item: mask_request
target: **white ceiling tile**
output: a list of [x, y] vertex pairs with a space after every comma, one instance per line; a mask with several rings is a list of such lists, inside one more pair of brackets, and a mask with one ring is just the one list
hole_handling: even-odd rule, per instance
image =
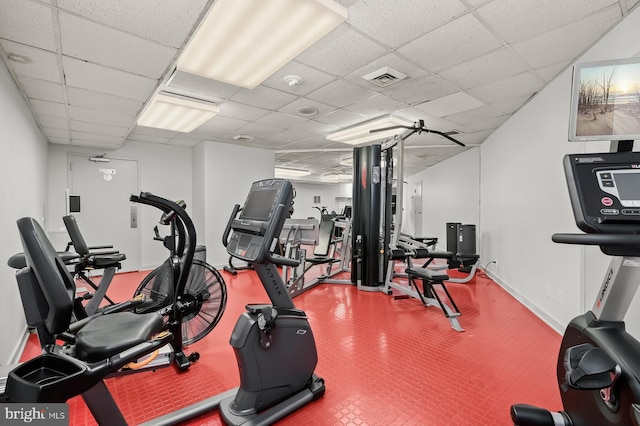
[[62, 49], [62, 54], [155, 79], [161, 78], [176, 55], [177, 49], [161, 45], [115, 29], [104, 26], [71, 14], [63, 12], [59, 14]]
[[337, 76], [342, 76], [352, 71], [381, 56], [386, 52], [386, 48], [383, 47], [357, 32], [350, 27], [342, 24], [299, 55], [296, 60], [330, 74]]
[[640, 0], [627, 0], [627, 6], [628, 10], [630, 10], [640, 2]]
[[67, 85], [87, 89], [135, 100], [146, 101], [157, 84], [156, 80], [136, 75], [90, 63], [84, 62], [80, 60], [63, 56], [63, 63]]
[[565, 0], [561, 1], [553, 0], [519, 1], [507, 0], [495, 0], [479, 8], [477, 12], [483, 20], [489, 24], [506, 42], [511, 43], [533, 37], [558, 27], [574, 22], [603, 8], [619, 3], [615, 0]]
[[531, 95], [524, 95], [526, 96], [521, 96], [501, 101], [495, 103], [491, 103], [490, 106], [501, 112], [505, 114], [512, 114], [522, 106], [530, 99]]
[[207, 0], [154, 0], [152, 6], [145, 2], [126, 2], [126, 6], [121, 1], [87, 0], [58, 0], [58, 6], [63, 9], [68, 10], [92, 20], [171, 47], [179, 48], [190, 33], [194, 24], [203, 11], [208, 2]]
[[72, 145], [94, 148], [110, 150], [114, 150], [120, 147], [121, 142], [112, 142], [114, 143], [88, 140], [78, 139], [72, 139], [71, 144]]
[[[533, 68], [538, 68], [564, 61], [569, 64], [575, 57], [576, 53], [580, 53], [595, 42], [597, 38], [621, 18], [620, 8], [615, 6], [581, 20], [521, 42], [513, 44], [513, 48], [519, 56]], [[560, 44], [558, 40], [566, 40]]]
[[117, 127], [129, 128], [134, 123], [135, 119], [135, 115], [124, 115], [110, 112], [94, 110], [76, 106], [69, 106], [70, 119], [87, 122], [110, 125]]
[[50, 138], [70, 139], [70, 134], [69, 130], [51, 128], [43, 127], [43, 130], [46, 136]]
[[570, 65], [566, 60], [558, 63], [552, 64], [544, 67], [538, 68], [534, 70], [536, 74], [540, 76], [541, 78], [547, 82], [550, 82]]
[[456, 0], [442, 1], [406, 0], [393, 1], [383, 0], [371, 0], [367, 1], [361, 1], [350, 7], [348, 22], [356, 28], [373, 38], [382, 42], [389, 47], [396, 48], [446, 23], [467, 11], [466, 7], [460, 2]]
[[426, 112], [431, 115], [438, 117], [442, 117], [460, 112], [478, 108], [484, 105], [483, 103], [464, 92], [460, 92], [453, 94], [421, 104], [415, 106], [417, 108]]
[[460, 91], [457, 87], [437, 76], [433, 75], [426, 75], [414, 80], [403, 80], [391, 86], [383, 93], [387, 96], [410, 105], [420, 104], [430, 100], [440, 98]]
[[503, 78], [521, 73], [527, 70], [524, 64], [505, 47], [469, 61], [459, 64], [439, 73], [440, 76], [463, 89], [480, 86]]
[[51, 7], [28, 0], [3, 0], [0, 4], [0, 38], [7, 39], [55, 52], [56, 52], [55, 32], [54, 28], [53, 11]]
[[71, 120], [70, 123], [73, 131], [103, 135], [115, 136], [123, 138], [127, 133], [128, 129], [126, 128], [116, 127], [107, 125]]
[[293, 102], [282, 107], [278, 111], [286, 113], [293, 115], [297, 115], [297, 109], [302, 108], [315, 108], [318, 110], [318, 114], [315, 116], [313, 116], [314, 119], [319, 116], [326, 114], [332, 111], [336, 110], [336, 108], [332, 106], [306, 98], [299, 98]]
[[53, 144], [69, 145], [71, 144], [71, 140], [70, 137], [63, 137], [65, 138], [59, 137], [48, 137], [48, 140]]
[[65, 130], [69, 129], [68, 121], [66, 118], [54, 117], [42, 115], [37, 116], [38, 121], [43, 128], [60, 129]]
[[30, 101], [31, 105], [34, 112], [39, 115], [43, 115], [62, 118], [67, 118], [67, 115], [65, 105], [62, 103], [57, 103], [46, 101], [34, 99]]
[[231, 97], [232, 100], [238, 102], [257, 107], [266, 109], [275, 110], [295, 100], [297, 96], [267, 87], [259, 86], [253, 89], [243, 89]]
[[400, 82], [393, 83], [391, 86], [381, 87], [362, 77], [386, 67], [390, 67], [405, 74], [407, 79], [415, 79], [426, 75], [427, 71], [394, 52], [390, 52], [374, 60], [343, 77], [343, 79], [367, 88], [381, 92], [391, 88]]
[[530, 95], [536, 92], [542, 88], [543, 84], [538, 77], [527, 72], [521, 74], [496, 81], [480, 87], [468, 90], [468, 93], [474, 97], [488, 104], [494, 103], [508, 99], [520, 96]]
[[173, 145], [187, 147], [193, 147], [197, 145], [204, 140], [202, 139], [189, 139], [175, 138], [170, 140], [170, 144]]
[[[217, 140], [227, 140], [232, 141], [233, 137], [241, 132], [233, 130], [215, 128], [215, 127], [200, 126], [189, 133], [189, 136], [194, 137], [198, 137], [208, 139], [214, 138]], [[179, 136], [175, 136], [175, 138]]]
[[77, 141], [86, 141], [99, 142], [111, 144], [120, 144], [124, 138], [117, 136], [86, 132], [72, 130], [71, 134], [72, 140]]
[[490, 119], [477, 121], [473, 123], [469, 123], [464, 126], [472, 131], [478, 131], [496, 129], [506, 121], [509, 117], [503, 116], [501, 117], [497, 117]]
[[281, 132], [283, 130], [280, 128], [266, 125], [254, 122], [247, 125], [240, 129], [239, 128], [239, 133], [245, 134], [251, 136], [258, 138], [264, 138], [269, 137]]
[[298, 130], [310, 133], [316, 135], [325, 135], [337, 130], [338, 130], [338, 127], [334, 125], [325, 123], [321, 123], [314, 120], [308, 120], [294, 127], [294, 130]]
[[140, 126], [136, 126], [132, 129], [132, 133], [140, 135], [144, 135], [153, 136], [164, 138], [174, 138], [183, 133], [163, 129]]
[[397, 51], [431, 71], [442, 70], [459, 63], [467, 61], [502, 46], [501, 42], [482, 24], [472, 15], [467, 14], [409, 43]]
[[166, 138], [137, 134], [132, 132], [127, 136], [126, 141], [135, 141], [153, 143], [165, 143], [169, 142], [172, 138]]
[[414, 122], [421, 119], [423, 120], [432, 117], [424, 111], [419, 109], [415, 107], [410, 107], [400, 110], [396, 111], [391, 115], [393, 115], [399, 118]]
[[345, 109], [371, 117], [385, 115], [393, 113], [395, 111], [407, 108], [407, 104], [397, 101], [383, 94], [378, 94], [365, 100], [346, 107]]
[[301, 117], [289, 114], [277, 112], [273, 112], [255, 121], [258, 123], [283, 128], [290, 128], [302, 123], [308, 119]]
[[[335, 78], [328, 74], [294, 60], [285, 65], [262, 83], [266, 86], [285, 91], [298, 96], [304, 96], [316, 89], [323, 86]], [[284, 76], [295, 75], [303, 78], [303, 83], [297, 86], [291, 87], [284, 81]]]
[[[435, 117], [424, 117], [424, 124], [427, 129], [436, 130], [442, 132], [446, 132], [454, 130], [465, 131], [466, 129], [462, 126], [456, 123], [454, 123], [446, 119]], [[443, 138], [439, 137], [436, 139], [440, 142], [444, 142]]]
[[256, 120], [268, 114], [270, 110], [263, 109], [231, 101], [226, 101], [218, 105], [220, 111], [219, 115], [221, 116], [251, 121]]
[[17, 79], [25, 94], [29, 98], [43, 100], [52, 102], [63, 103], [65, 102], [64, 93], [64, 87], [62, 84], [34, 78], [22, 75], [17, 75]]
[[203, 126], [210, 127], [218, 128], [219, 129], [236, 130], [245, 126], [249, 124], [249, 121], [232, 118], [216, 115], [205, 123]]
[[341, 128], [343, 127], [347, 127], [366, 121], [370, 118], [365, 115], [356, 113], [342, 109], [340, 109], [316, 118], [316, 121], [337, 126]]
[[323, 103], [337, 107], [344, 107], [367, 99], [377, 94], [376, 92], [341, 79], [337, 79], [321, 88], [308, 94], [307, 98]]
[[59, 83], [64, 83], [58, 62], [57, 54], [44, 50], [6, 40], [0, 40], [0, 44], [7, 55], [13, 53], [27, 58], [31, 61], [27, 64], [9, 61], [9, 65], [13, 68], [14, 72], [19, 75], [23, 75], [48, 81]]
[[142, 101], [133, 100], [85, 89], [69, 86], [67, 86], [67, 100], [68, 104], [96, 110], [105, 111], [124, 114], [135, 115], [140, 111], [143, 105]]
[[484, 105], [485, 106], [471, 110], [445, 116], [448, 121], [465, 126], [481, 121], [487, 121], [499, 117], [505, 118], [504, 114], [492, 107]]
[[274, 140], [275, 139], [291, 142], [299, 142], [310, 138], [314, 136], [313, 134], [307, 132], [295, 130], [286, 130], [273, 136]]
[[477, 144], [482, 142], [489, 136], [493, 133], [493, 130], [486, 130], [484, 131], [480, 131], [461, 134], [455, 136], [458, 140], [466, 144]]
[[175, 88], [193, 95], [207, 99], [216, 100], [213, 98], [228, 99], [242, 89], [239, 87], [235, 86], [215, 80], [192, 74], [176, 70], [169, 81], [168, 88]]

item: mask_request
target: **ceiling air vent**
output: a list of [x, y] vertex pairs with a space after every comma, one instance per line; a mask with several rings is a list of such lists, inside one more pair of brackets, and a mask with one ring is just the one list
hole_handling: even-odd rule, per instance
[[405, 78], [406, 78], [406, 75], [390, 67], [384, 67], [362, 77], [363, 78], [381, 87], [385, 87]]
[[236, 141], [249, 141], [255, 139], [255, 137], [247, 135], [241, 134], [240, 134], [233, 136], [233, 138], [232, 139]]

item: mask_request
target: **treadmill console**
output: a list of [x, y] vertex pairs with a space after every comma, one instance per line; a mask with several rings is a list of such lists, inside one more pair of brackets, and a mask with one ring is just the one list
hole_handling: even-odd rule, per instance
[[[248, 262], [262, 262], [266, 253], [270, 250], [273, 240], [265, 238], [270, 230], [271, 235], [277, 237], [280, 233], [286, 218], [290, 217], [292, 211], [293, 197], [293, 188], [289, 180], [279, 179], [269, 179], [253, 182], [248, 196], [237, 218], [232, 218], [230, 224], [232, 232], [227, 245], [227, 252], [232, 256]], [[283, 205], [281, 214], [277, 214], [280, 205]]]
[[565, 156], [564, 164], [572, 205], [577, 226], [586, 233], [624, 233], [629, 234], [640, 233], [640, 152], [625, 152], [623, 153], [575, 154]]

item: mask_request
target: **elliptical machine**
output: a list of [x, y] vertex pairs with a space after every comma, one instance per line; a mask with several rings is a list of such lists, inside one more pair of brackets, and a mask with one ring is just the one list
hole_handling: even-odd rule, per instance
[[564, 411], [557, 413], [528, 405], [520, 404], [511, 406], [511, 415], [515, 424], [521, 426], [541, 425], [556, 426], [562, 425], [571, 426], [640, 425], [640, 343], [625, 330], [624, 318], [640, 283], [640, 152], [616, 152], [618, 153], [568, 155], [563, 159], [576, 225], [587, 234], [554, 234], [552, 240], [558, 243], [588, 245], [598, 245], [605, 254], [613, 257], [593, 307], [590, 311], [573, 319], [564, 333], [557, 365], [557, 375]]

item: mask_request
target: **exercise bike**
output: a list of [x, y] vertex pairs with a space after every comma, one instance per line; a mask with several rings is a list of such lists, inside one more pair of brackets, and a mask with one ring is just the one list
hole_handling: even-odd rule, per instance
[[640, 166], [640, 152], [619, 152], [615, 153], [568, 155], [563, 159], [576, 225], [587, 234], [554, 234], [552, 240], [557, 243], [587, 245], [598, 245], [602, 252], [612, 257], [592, 310], [572, 320], [564, 333], [557, 362], [557, 377], [564, 410], [554, 413], [542, 408], [521, 404], [511, 406], [511, 417], [517, 426], [547, 425], [552, 426], [575, 426], [640, 425], [640, 343], [625, 330], [624, 317], [640, 284]]
[[186, 204], [181, 200], [175, 202], [147, 193], [141, 193], [140, 196], [132, 195], [130, 201], [155, 207], [163, 211], [159, 224], [170, 226], [170, 234], [161, 238], [156, 225], [154, 240], [161, 241], [171, 254], [168, 259], [144, 278], [134, 293], [134, 298], [143, 298], [145, 302], [135, 307], [134, 312], [141, 314], [157, 312], [162, 315], [166, 326], [174, 335], [173, 347], [176, 364], [180, 370], [187, 370], [191, 362], [199, 360], [199, 355], [196, 351], [189, 355], [184, 355], [183, 348], [201, 340], [217, 325], [225, 310], [227, 295], [225, 282], [219, 272], [205, 261], [204, 246], [195, 246], [191, 251], [189, 246], [195, 244], [196, 232], [192, 222], [185, 210]]

